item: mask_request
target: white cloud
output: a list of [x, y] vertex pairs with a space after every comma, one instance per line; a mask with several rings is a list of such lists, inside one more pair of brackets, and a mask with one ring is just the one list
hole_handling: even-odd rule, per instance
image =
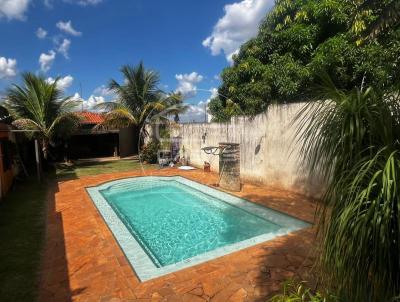
[[77, 4], [81, 6], [94, 6], [104, 1], [102, 0], [64, 0], [64, 2], [73, 4]]
[[195, 96], [197, 92], [197, 88], [196, 84], [202, 81], [204, 77], [196, 72], [193, 72], [189, 74], [176, 74], [175, 77], [178, 81], [178, 86], [176, 90], [176, 92], [180, 92], [185, 98], [189, 98]]
[[75, 93], [73, 97], [72, 98], [73, 100], [81, 102], [77, 109], [78, 110], [91, 110], [95, 109], [95, 106], [99, 104], [103, 103], [106, 101], [104, 97], [100, 96], [91, 95], [87, 100], [83, 99], [79, 94], [80, 93]]
[[102, 2], [104, 0], [80, 0], [76, 2], [78, 3], [78, 4], [82, 6], [96, 5]]
[[39, 58], [39, 61], [40, 67], [43, 72], [47, 72], [51, 67], [55, 59], [56, 55], [56, 53], [52, 50], [50, 50], [48, 54], [44, 53], [41, 54]]
[[216, 97], [218, 95], [218, 91], [217, 88], [212, 88], [209, 90], [211, 94], [209, 99], [200, 102], [196, 104], [190, 104], [188, 109], [185, 113], [180, 115], [180, 121], [183, 122], [205, 122], [205, 121], [209, 122], [211, 118], [207, 111], [208, 105], [212, 98]]
[[69, 50], [71, 43], [72, 42], [68, 39], [63, 39], [63, 41], [59, 46], [57, 50], [60, 53], [67, 59], [69, 58]]
[[[68, 75], [64, 77], [60, 77], [57, 82], [57, 88], [61, 90], [65, 90], [71, 86], [73, 82], [74, 78], [70, 75]], [[55, 79], [51, 77], [50, 77], [45, 80], [49, 83], [54, 83]]]
[[8, 19], [9, 20], [13, 19], [24, 20], [25, 18], [25, 13], [27, 10], [29, 6], [30, 0], [0, 0], [0, 19], [4, 17]]
[[82, 32], [80, 32], [73, 28], [72, 23], [70, 20], [66, 22], [60, 21], [56, 24], [56, 27], [60, 30], [64, 32], [73, 36], [81, 36], [82, 34]]
[[[94, 6], [104, 1], [102, 0], [63, 0], [63, 2], [71, 4], [76, 4], [84, 7], [87, 6]], [[53, 4], [54, 0], [44, 0], [44, 5], [48, 8], [53, 8]]]
[[206, 103], [208, 103], [208, 99], [207, 101], [202, 101], [197, 104], [193, 105], [189, 105], [188, 109], [185, 113], [180, 115], [180, 121], [183, 122], [204, 122], [207, 118], [207, 114], [205, 113], [206, 109]]
[[225, 13], [223, 17], [219, 19], [215, 26], [214, 26], [212, 34], [202, 42], [203, 46], [210, 48], [212, 55], [219, 55], [222, 51], [225, 55], [227, 60], [232, 64], [232, 56], [238, 52], [241, 45], [252, 37], [256, 36], [260, 22], [264, 18], [266, 14], [274, 5], [274, 0], [245, 0], [227, 5], [224, 8]]
[[17, 65], [17, 60], [15, 59], [8, 58], [8, 59], [4, 57], [0, 57], [0, 79], [12, 77], [16, 75], [17, 71], [16, 67]]
[[210, 99], [212, 99], [218, 96], [219, 95], [218, 90], [217, 88], [213, 88], [211, 89], [210, 90], [211, 94]]
[[99, 104], [104, 103], [105, 101], [104, 97], [100, 96], [96, 96], [92, 95], [87, 99], [89, 100], [86, 100], [86, 104], [83, 105], [85, 105], [89, 108], [92, 108]]
[[113, 91], [109, 90], [105, 85], [102, 85], [98, 87], [92, 92], [96, 95], [99, 95], [105, 97], [110, 96], [114, 96], [114, 95]]
[[16, 75], [17, 73], [17, 60], [13, 59], [8, 59], [4, 57], [0, 57], [0, 79], [9, 78], [10, 78]]
[[41, 39], [47, 38], [46, 37], [48, 33], [47, 31], [40, 27], [39, 27], [35, 33], [38, 38]]

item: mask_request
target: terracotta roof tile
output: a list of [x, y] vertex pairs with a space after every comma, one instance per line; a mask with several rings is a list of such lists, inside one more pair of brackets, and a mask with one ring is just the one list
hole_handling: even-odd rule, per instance
[[85, 111], [81, 111], [83, 112], [78, 112], [78, 116], [79, 114], [83, 119], [82, 118], [81, 124], [98, 124], [103, 122], [104, 120], [104, 118], [102, 114], [93, 112]]

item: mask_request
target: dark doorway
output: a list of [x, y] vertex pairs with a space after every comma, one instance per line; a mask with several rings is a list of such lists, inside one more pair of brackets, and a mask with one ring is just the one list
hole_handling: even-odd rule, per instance
[[101, 134], [85, 134], [72, 136], [69, 142], [68, 147], [68, 157], [71, 159], [87, 158], [104, 157], [108, 157], [116, 155], [119, 155], [119, 133], [103, 133]]

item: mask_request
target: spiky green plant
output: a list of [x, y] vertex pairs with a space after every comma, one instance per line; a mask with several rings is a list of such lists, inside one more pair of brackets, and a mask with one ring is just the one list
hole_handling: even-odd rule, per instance
[[323, 205], [320, 209], [321, 218], [319, 232], [322, 242], [322, 250], [320, 260], [324, 280], [328, 286], [332, 287], [343, 301], [389, 301], [400, 293], [400, 190], [400, 101], [398, 91], [382, 93], [370, 87], [365, 89], [355, 88], [350, 91], [337, 90], [331, 80], [325, 77], [322, 85], [318, 90], [317, 101], [306, 105], [296, 118], [299, 125], [297, 135], [304, 161], [312, 173], [322, 175], [327, 185], [327, 191], [323, 198]]
[[135, 125], [140, 129], [150, 118], [157, 119], [163, 119], [167, 116], [172, 115], [177, 115], [184, 112], [187, 108], [183, 103], [182, 95], [174, 93], [166, 94], [158, 88], [160, 79], [158, 73], [152, 70], [145, 69], [142, 62], [135, 66], [125, 65], [121, 68], [121, 72], [124, 78], [124, 83], [120, 84], [115, 80], [111, 80], [108, 87], [117, 96], [117, 100], [113, 102], [106, 102], [97, 106], [97, 108], [106, 110], [105, 121], [99, 126], [106, 128], [121, 128]]
[[62, 91], [57, 86], [58, 78], [50, 84], [44, 77], [35, 75], [31, 73], [22, 73], [23, 86], [13, 84], [7, 91], [5, 98], [4, 106], [13, 118], [13, 125], [19, 129], [26, 131], [27, 136], [39, 139], [44, 156], [47, 160], [49, 143], [58, 136], [67, 137], [73, 133], [78, 127], [80, 119], [73, 111], [77, 107], [77, 102], [68, 97], [64, 97]]
[[296, 282], [293, 280], [289, 280], [283, 283], [283, 293], [273, 296], [270, 300], [270, 302], [332, 302], [337, 301], [336, 297], [329, 293], [324, 293], [318, 292], [314, 293], [307, 285], [306, 282]]

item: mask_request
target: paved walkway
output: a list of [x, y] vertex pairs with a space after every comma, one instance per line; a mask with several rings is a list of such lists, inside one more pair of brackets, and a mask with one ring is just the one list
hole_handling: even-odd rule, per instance
[[[311, 228], [299, 231], [220, 258], [143, 283], [138, 280], [110, 231], [85, 191], [85, 187], [124, 177], [143, 175], [139, 170], [135, 172], [107, 174], [56, 183], [48, 195], [48, 206], [46, 243], [41, 274], [39, 301], [47, 302], [78, 301], [180, 301], [185, 302], [224, 301], [265, 301], [267, 297], [280, 289], [281, 282], [294, 276], [304, 281], [313, 262], [313, 252], [314, 232]], [[311, 222], [314, 214], [315, 204], [295, 193], [246, 184], [238, 195], [253, 201]], [[214, 184], [218, 178], [216, 174], [199, 171], [180, 171], [176, 169], [165, 169], [156, 171], [146, 171], [146, 175], [181, 175], [208, 185]]]

